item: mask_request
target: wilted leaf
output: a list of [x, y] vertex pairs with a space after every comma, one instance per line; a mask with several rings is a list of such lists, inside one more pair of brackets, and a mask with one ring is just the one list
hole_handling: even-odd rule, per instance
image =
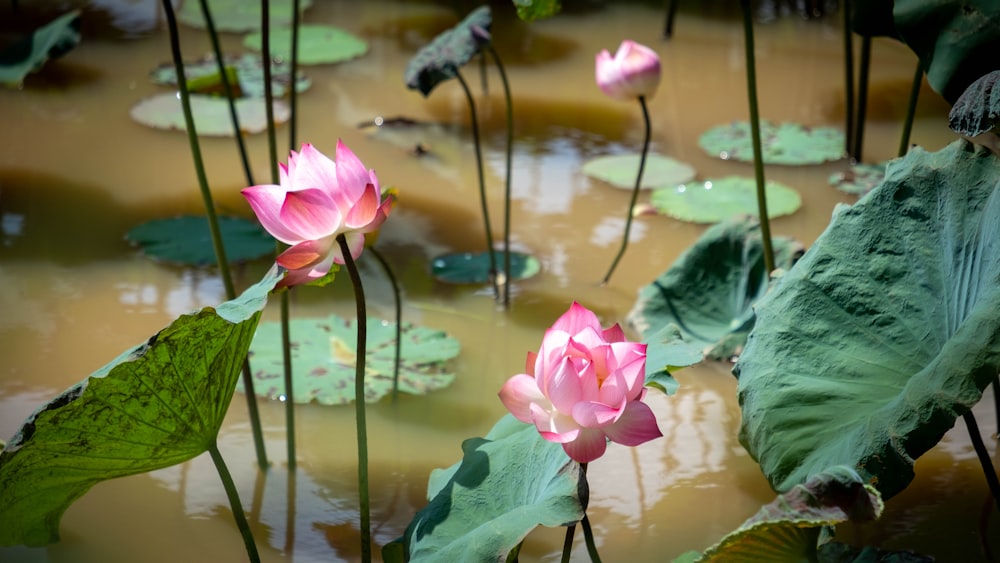
[[[336, 26], [313, 24], [302, 24], [299, 30], [299, 43], [298, 64], [305, 65], [329, 64], [346, 61], [364, 55], [368, 49], [368, 44], [362, 39]], [[272, 57], [283, 62], [291, 60], [292, 32], [291, 28], [270, 29], [270, 49]], [[262, 48], [262, 35], [258, 32], [245, 36], [244, 47], [259, 52]]]
[[404, 76], [407, 87], [411, 89], [419, 89], [426, 97], [441, 82], [455, 77], [458, 69], [465, 64], [481, 49], [472, 34], [473, 25], [489, 32], [492, 22], [492, 16], [489, 6], [483, 6], [473, 11], [455, 27], [441, 33], [429, 44], [420, 49], [407, 65]]
[[0, 54], [0, 82], [8, 86], [18, 86], [28, 74], [38, 71], [50, 59], [58, 58], [74, 48], [80, 42], [80, 21], [81, 15], [79, 10], [74, 10], [63, 15], [6, 48]]
[[[715, 223], [726, 220], [736, 215], [757, 215], [759, 210], [755, 178], [731, 176], [725, 178], [691, 182], [678, 186], [661, 187], [653, 191], [650, 202], [658, 212], [680, 220], [698, 223]], [[797, 191], [777, 182], [769, 181], [765, 185], [768, 215], [773, 218], [794, 213], [803, 204]]]
[[[766, 121], [761, 121], [760, 126], [761, 132], [762, 156], [765, 164], [800, 165], [817, 164], [843, 158], [845, 142], [843, 133], [838, 129], [830, 127], [807, 127], [794, 123], [782, 123], [776, 126]], [[715, 127], [703, 133], [699, 139], [699, 146], [710, 155], [725, 160], [752, 162], [754, 158], [751, 131], [749, 122], [734, 122]]]
[[[637, 153], [597, 157], [584, 163], [582, 170], [584, 174], [623, 189], [634, 190], [641, 155]], [[691, 181], [695, 176], [695, 169], [687, 164], [659, 154], [652, 153], [647, 155], [640, 189], [648, 189], [667, 186], [673, 187]]]
[[984, 75], [974, 82], [963, 92], [949, 112], [949, 127], [957, 133], [971, 137], [977, 136], [997, 128], [1000, 124], [1000, 88], [996, 87], [997, 83], [1000, 79], [1000, 69]]

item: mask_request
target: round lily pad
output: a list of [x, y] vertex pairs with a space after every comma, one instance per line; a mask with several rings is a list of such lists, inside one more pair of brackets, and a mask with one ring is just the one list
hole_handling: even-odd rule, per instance
[[[234, 87], [240, 88], [234, 97], [248, 97], [263, 98], [265, 93], [263, 60], [260, 55], [247, 53], [238, 56], [230, 55], [224, 56], [226, 69], [231, 69], [236, 78]], [[184, 63], [185, 73], [190, 91], [195, 93], [224, 95], [217, 63], [212, 54], [196, 61]], [[272, 62], [271, 72], [272, 92], [275, 97], [283, 97], [288, 93], [291, 81], [290, 65], [283, 62]], [[176, 74], [173, 62], [163, 64], [153, 69], [151, 76], [153, 83], [168, 85], [177, 85]], [[296, 88], [299, 93], [303, 92], [311, 86], [311, 80], [300, 72], [297, 73]]]
[[[217, 263], [207, 218], [203, 216], [180, 216], [174, 218], [155, 220], [134, 227], [126, 235], [126, 239], [140, 248], [148, 256], [156, 260], [174, 264], [199, 266]], [[274, 254], [276, 241], [256, 222], [234, 217], [219, 217], [219, 224], [227, 259], [231, 263], [239, 263]]]
[[[717, 223], [739, 214], [757, 216], [758, 210], [755, 179], [746, 177], [732, 176], [724, 178], [690, 182], [681, 186], [661, 188], [657, 189], [652, 193], [651, 202], [658, 212], [680, 220], [698, 223]], [[801, 205], [801, 196], [793, 189], [774, 181], [767, 181], [765, 189], [768, 207], [768, 215], [773, 218], [794, 213]]]
[[[355, 320], [332, 316], [318, 319], [291, 319], [290, 326], [293, 373], [293, 401], [297, 403], [315, 402], [325, 405], [348, 404], [354, 400], [354, 393], [357, 341]], [[405, 323], [402, 329], [401, 361], [399, 377], [399, 391], [411, 394], [423, 394], [449, 386], [455, 379], [448, 362], [460, 352], [460, 343], [445, 332]], [[395, 360], [395, 324], [369, 317], [367, 324], [365, 379], [365, 402], [374, 402], [392, 392]], [[283, 378], [284, 366], [281, 344], [281, 326], [279, 322], [262, 322], [254, 335], [250, 350], [256, 394], [269, 399], [286, 400]], [[242, 380], [236, 388], [243, 392]]]
[[860, 196], [867, 194], [884, 179], [887, 162], [873, 164], [869, 163], [852, 164], [846, 171], [838, 172], [831, 175], [828, 180], [830, 185], [844, 192]]
[[[302, 65], [311, 65], [337, 63], [358, 57], [366, 53], [369, 47], [364, 40], [340, 28], [328, 25], [306, 24], [300, 26], [299, 39], [298, 63]], [[271, 54], [275, 60], [291, 60], [291, 28], [271, 29], [270, 46]], [[259, 32], [245, 36], [244, 47], [260, 52], [262, 46], [262, 36]]]
[[[223, 32], [243, 32], [260, 30], [261, 19], [260, 2], [256, 2], [244, 0], [209, 0], [209, 6], [216, 31]], [[292, 0], [269, 0], [269, 16], [271, 29], [290, 26], [292, 18]], [[203, 16], [200, 1], [193, 1], [182, 2], [178, 14], [178, 20], [187, 25], [200, 29], [205, 28], [205, 22]], [[301, 11], [308, 9], [312, 4], [312, 0], [300, 0], [299, 5]]]
[[[783, 123], [775, 125], [763, 120], [760, 125], [763, 159], [766, 164], [797, 165], [818, 164], [843, 158], [845, 141], [843, 132], [833, 127], [807, 127], [794, 123]], [[708, 154], [722, 159], [749, 162], [753, 162], [753, 150], [750, 123], [741, 121], [714, 127], [703, 133], [699, 140], [699, 144]]]
[[[187, 131], [180, 99], [178, 93], [163, 93], [142, 100], [132, 107], [130, 114], [132, 119], [144, 125], [158, 129]], [[190, 98], [193, 116], [198, 134], [204, 136], [234, 136], [234, 132], [227, 99], [212, 96], [192, 94]], [[266, 130], [267, 126], [266, 105], [264, 100], [259, 98], [239, 98], [235, 102], [242, 132], [246, 134], [258, 133]], [[285, 123], [289, 118], [290, 112], [287, 104], [279, 99], [273, 102], [275, 124]]]
[[[456, 253], [440, 256], [432, 260], [432, 276], [440, 281], [455, 284], [468, 284], [485, 283], [489, 281], [490, 263], [489, 256], [485, 251], [476, 253]], [[511, 264], [512, 280], [520, 280], [529, 278], [538, 274], [541, 269], [540, 262], [534, 257], [528, 254], [517, 252], [511, 252]], [[494, 253], [497, 269], [502, 271], [504, 264], [504, 254], [501, 250]]]
[[[641, 154], [628, 154], [603, 156], [587, 161], [583, 166], [582, 171], [586, 175], [603, 181], [616, 187], [630, 190], [634, 189]], [[640, 189], [650, 189], [660, 186], [674, 186], [694, 180], [695, 170], [690, 165], [662, 155], [652, 153], [647, 155]]]

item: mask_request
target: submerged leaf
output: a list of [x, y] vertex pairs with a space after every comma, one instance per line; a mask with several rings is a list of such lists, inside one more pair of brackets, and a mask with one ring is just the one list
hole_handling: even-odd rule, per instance
[[[234, 89], [238, 88], [241, 97], [265, 98], [264, 68], [262, 58], [258, 55], [247, 53], [239, 56], [231, 55], [224, 56], [224, 62], [227, 69], [232, 69], [236, 76], [236, 83], [231, 85]], [[198, 60], [184, 63], [184, 67], [189, 89], [193, 93], [212, 93], [218, 95], [224, 95], [218, 73], [218, 66], [213, 54]], [[271, 61], [271, 71], [272, 93], [275, 97], [283, 97], [289, 92], [291, 81], [291, 72], [289, 63]], [[155, 68], [151, 73], [152, 81], [158, 84], [177, 85], [176, 72], [173, 63], [165, 63]], [[204, 77], [214, 77], [219, 83], [212, 91], [206, 92], [200, 90], [193, 85], [193, 81]], [[311, 86], [311, 82], [303, 73], [297, 72], [296, 89], [299, 93], [306, 91]]]
[[[760, 121], [760, 131], [763, 159], [765, 164], [799, 165], [817, 164], [844, 158], [844, 133], [838, 129], [830, 127], [807, 127], [794, 123], [782, 123], [775, 125], [767, 121]], [[715, 127], [703, 133], [699, 139], [699, 145], [708, 155], [727, 160], [753, 162], [754, 158], [750, 123], [740, 121]]]
[[11, 45], [0, 53], [0, 82], [8, 86], [18, 86], [28, 74], [38, 71], [50, 59], [58, 58], [74, 48], [80, 41], [81, 14], [79, 10], [74, 10], [61, 16]]
[[[299, 43], [298, 64], [305, 65], [330, 64], [346, 61], [364, 55], [368, 49], [368, 44], [362, 39], [343, 29], [330, 25], [304, 24], [299, 27]], [[292, 33], [291, 28], [270, 29], [270, 51], [273, 59], [283, 61], [291, 61]], [[244, 47], [259, 52], [262, 48], [262, 34], [258, 32], [245, 36]]]
[[[726, 220], [736, 215], [751, 215], [756, 216], [759, 210], [755, 178], [733, 176], [722, 178], [691, 182], [678, 186], [667, 186], [656, 189], [651, 196], [650, 203], [658, 212], [679, 220], [700, 223], [715, 223]], [[797, 191], [777, 182], [769, 181], [765, 184], [768, 216], [772, 218], [790, 214], [798, 210], [802, 202]]]
[[274, 268], [263, 279], [234, 300], [181, 317], [140, 346], [126, 352], [33, 413], [0, 454], [0, 545], [40, 546], [59, 539], [59, 522], [64, 511], [97, 482], [117, 477], [138, 474], [184, 462], [206, 451], [216, 438], [231, 399], [246, 353], [268, 294], [282, 275]]
[[841, 191], [851, 194], [862, 196], [866, 194], [883, 181], [885, 173], [887, 162], [878, 163], [851, 163], [846, 171], [834, 173], [828, 179], [829, 184]]
[[[215, 27], [218, 32], [248, 32], [260, 30], [261, 25], [261, 2], [242, 0], [207, 0]], [[290, 26], [292, 22], [293, 0], [269, 0], [269, 25], [272, 30]], [[199, 0], [181, 2], [177, 17], [180, 22], [199, 29], [206, 28]], [[312, 0], [299, 0], [299, 9], [303, 12], [312, 5]]]
[[[634, 189], [641, 155], [637, 153], [597, 157], [584, 163], [582, 170], [584, 174], [623, 189]], [[665, 186], [673, 187], [694, 180], [695, 170], [690, 165], [663, 155], [652, 153], [647, 155], [640, 189], [648, 189]]]
[[[174, 218], [154, 220], [134, 227], [126, 235], [126, 239], [141, 248], [145, 254], [154, 259], [174, 264], [200, 266], [217, 263], [207, 218], [203, 216], [180, 216]], [[275, 250], [274, 239], [256, 222], [240, 218], [220, 216], [218, 220], [227, 260], [231, 263], [239, 263], [274, 254]]]
[[454, 27], [439, 34], [432, 42], [425, 46], [410, 60], [405, 71], [404, 78], [408, 88], [420, 90], [425, 97], [441, 82], [455, 77], [459, 68], [465, 64], [481, 49], [472, 33], [473, 25], [489, 32], [492, 22], [492, 16], [489, 6], [483, 6], [473, 11]]
[[839, 206], [829, 226], [805, 255], [757, 305], [758, 322], [735, 369], [742, 415], [740, 439], [776, 490], [786, 491], [832, 465], [852, 465], [888, 499], [912, 481], [914, 460], [936, 444], [960, 416], [980, 400], [982, 392], [1000, 370], [1000, 168], [1000, 160], [989, 151], [960, 140], [933, 154], [917, 148], [889, 164], [885, 181], [852, 207]]
[[[490, 281], [490, 264], [489, 254], [485, 252], [476, 253], [455, 253], [439, 256], [433, 259], [431, 275], [440, 282], [456, 284], [470, 284], [485, 283]], [[511, 252], [511, 280], [523, 280], [537, 275], [541, 270], [541, 265], [537, 258], [528, 254], [517, 252]], [[501, 251], [493, 251], [497, 269], [502, 272], [504, 265], [505, 254]]]
[[[139, 123], [156, 129], [186, 131], [186, 123], [180, 98], [177, 93], [163, 93], [142, 100], [131, 108], [130, 117]], [[190, 100], [195, 127], [199, 136], [235, 136], [227, 99], [211, 96], [192, 94]], [[240, 98], [235, 101], [241, 132], [247, 134], [261, 133], [267, 129], [266, 102], [260, 98]], [[291, 114], [288, 105], [280, 100], [273, 100], [273, 116], [276, 124], [285, 123]]]
[[1000, 127], [1000, 87], [996, 87], [1000, 79], [1000, 70], [995, 70], [981, 77], [970, 85], [961, 95], [955, 103], [949, 113], [949, 126], [953, 131], [966, 136], [974, 137]]

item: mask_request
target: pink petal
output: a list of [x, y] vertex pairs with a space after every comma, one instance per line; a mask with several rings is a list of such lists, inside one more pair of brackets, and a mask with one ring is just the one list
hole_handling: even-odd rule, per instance
[[278, 287], [288, 287], [305, 284], [322, 277], [329, 273], [333, 263], [332, 253], [322, 261], [310, 267], [294, 270], [289, 270], [285, 277], [279, 282]]
[[532, 376], [525, 374], [519, 374], [508, 379], [502, 387], [499, 393], [500, 400], [511, 414], [520, 421], [527, 423], [533, 423], [530, 407], [531, 403], [548, 403], [547, 399], [543, 396]]
[[577, 439], [581, 429], [570, 416], [562, 414], [557, 411], [549, 411], [538, 403], [530, 403], [529, 408], [534, 424], [542, 437], [548, 441], [558, 443], [565, 443]]
[[633, 401], [628, 403], [622, 414], [614, 424], [603, 428], [604, 433], [613, 441], [628, 446], [635, 446], [662, 436], [661, 432], [658, 427], [656, 419], [651, 409], [646, 404], [639, 401]]
[[310, 188], [299, 191], [288, 192], [286, 196], [279, 215], [281, 222], [289, 229], [301, 235], [303, 239], [309, 240], [322, 238], [332, 235], [340, 228], [342, 218], [340, 213], [333, 203], [329, 195], [321, 189]]
[[361, 196], [350, 209], [345, 218], [345, 226], [351, 229], [362, 229], [366, 227], [376, 219], [380, 208], [380, 195], [372, 184], [368, 184]]
[[359, 199], [368, 184], [377, 184], [377, 178], [374, 183], [372, 179], [373, 173], [369, 173], [360, 160], [342, 141], [338, 139], [335, 157], [336, 161], [336, 177], [340, 192], [344, 199], [338, 199], [338, 203], [342, 202], [350, 206]]
[[607, 441], [605, 435], [601, 430], [591, 429], [582, 429], [579, 434], [576, 440], [563, 444], [564, 451], [568, 454], [571, 459], [581, 463], [588, 463], [597, 459], [605, 453], [607, 445]]
[[336, 171], [336, 164], [326, 156], [309, 143], [304, 143], [300, 154], [289, 157], [289, 178], [296, 191], [314, 189], [324, 191], [332, 200], [338, 190]]
[[573, 362], [568, 358], [564, 358], [555, 371], [549, 375], [547, 390], [543, 389], [558, 412], [568, 415], [572, 413], [575, 405], [583, 399], [583, 391], [581, 387], [580, 375], [575, 371]]
[[527, 355], [526, 364], [526, 373], [529, 375], [534, 376], [536, 367], [536, 362], [538, 357], [537, 353], [529, 351]]
[[627, 341], [626, 340], [624, 333], [618, 322], [616, 324], [603, 331], [602, 336], [605, 341], [610, 343]]
[[586, 328], [590, 328], [597, 331], [601, 331], [600, 323], [596, 315], [591, 311], [580, 305], [574, 301], [568, 311], [558, 318], [551, 328], [555, 330], [561, 330], [571, 335], [575, 335]]
[[650, 98], [654, 95], [660, 81], [661, 68], [658, 54], [649, 47], [627, 40], [622, 43], [616, 56], [616, 61], [620, 64], [621, 72], [629, 88], [635, 97], [642, 96]]
[[[346, 239], [352, 258], [357, 259], [363, 251], [365, 239], [364, 234], [357, 232], [343, 233]], [[334, 263], [341, 264], [345, 264], [344, 256], [339, 243], [335, 243], [332, 252]]]
[[595, 72], [596, 82], [599, 88], [607, 95], [615, 99], [629, 99], [628, 95], [622, 91], [621, 87], [624, 82], [624, 79], [621, 74], [619, 65], [613, 60], [610, 54], [607, 50], [603, 50], [596, 55]]
[[289, 270], [297, 270], [305, 268], [310, 268], [323, 261], [328, 257], [332, 249], [331, 242], [328, 236], [326, 239], [312, 240], [303, 242], [289, 248], [276, 258], [276, 262], [281, 266]]
[[573, 419], [581, 426], [585, 428], [601, 428], [612, 424], [620, 418], [627, 404], [623, 401], [617, 407], [597, 402], [586, 401], [577, 403], [572, 410]]
[[280, 218], [280, 212], [286, 193], [280, 186], [272, 185], [259, 185], [242, 189], [241, 193], [246, 199], [263, 227], [274, 237], [284, 243], [294, 245], [306, 239], [286, 226]]

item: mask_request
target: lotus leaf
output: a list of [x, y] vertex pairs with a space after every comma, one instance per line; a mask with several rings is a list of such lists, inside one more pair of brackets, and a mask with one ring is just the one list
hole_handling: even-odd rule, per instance
[[40, 70], [47, 60], [60, 57], [75, 47], [80, 41], [81, 14], [79, 10], [74, 10], [59, 17], [3, 50], [0, 54], [0, 82], [7, 86], [18, 87], [28, 74]]
[[679, 385], [670, 372], [681, 368], [696, 364], [702, 361], [703, 355], [699, 345], [684, 341], [680, 330], [675, 324], [667, 324], [643, 340], [647, 345], [647, 351], [645, 377], [645, 385], [656, 388], [669, 395], [675, 393]]
[[529, 22], [538, 19], [547, 18], [553, 16], [559, 12], [561, 8], [561, 2], [558, 0], [513, 0], [517, 10], [518, 15], [521, 19]]
[[[767, 292], [769, 274], [764, 270], [763, 249], [756, 219], [742, 216], [709, 228], [667, 271], [651, 284], [640, 289], [638, 299], [626, 321], [646, 339], [670, 324], [676, 324], [685, 339], [702, 347], [707, 358], [717, 360], [727, 360], [740, 353], [747, 336], [754, 324], [753, 304]], [[778, 237], [773, 240], [777, 268], [789, 268], [800, 253], [801, 246], [788, 239]]]
[[[470, 284], [485, 283], [490, 281], [490, 263], [489, 256], [485, 251], [476, 253], [458, 253], [448, 254], [434, 258], [432, 262], [432, 276], [439, 281], [455, 284]], [[511, 252], [511, 280], [523, 280], [537, 275], [541, 269], [540, 262], [533, 256], [518, 252]], [[494, 251], [494, 257], [498, 270], [503, 268], [505, 254], [501, 251]]]
[[282, 273], [275, 268], [237, 299], [181, 317], [141, 345], [126, 352], [33, 413], [0, 454], [0, 544], [39, 546], [59, 540], [59, 520], [66, 509], [96, 483], [112, 478], [142, 473], [184, 462], [205, 452], [214, 442], [226, 413], [261, 311]]
[[887, 162], [873, 163], [852, 163], [846, 171], [834, 173], [828, 179], [829, 184], [841, 191], [851, 194], [862, 196], [866, 194], [883, 181]]
[[[348, 404], [354, 400], [354, 385], [357, 347], [356, 323], [333, 315], [323, 319], [291, 319], [290, 326], [292, 353], [294, 402], [330, 405]], [[401, 364], [398, 389], [402, 392], [419, 395], [446, 387], [454, 381], [455, 375], [450, 370], [449, 361], [458, 355], [461, 343], [443, 332], [405, 323], [402, 330]], [[367, 324], [365, 391], [366, 402], [375, 402], [392, 392], [395, 360], [395, 325], [370, 317]], [[280, 333], [281, 325], [277, 322], [262, 322], [250, 348], [257, 395], [271, 399], [285, 399], [283, 378], [284, 367]]]
[[735, 369], [742, 415], [740, 439], [775, 489], [785, 491], [833, 465], [852, 465], [888, 499], [912, 481], [914, 461], [939, 441], [959, 416], [971, 409], [1000, 369], [1000, 197], [1000, 160], [988, 150], [959, 140], [934, 154], [915, 147], [904, 158], [890, 162], [884, 182], [852, 207], [838, 206], [828, 227], [797, 265], [784, 275], [757, 305], [758, 322]]
[[[234, 32], [239, 33], [260, 30], [262, 17], [259, 2], [243, 0], [207, 0], [216, 30], [220, 32]], [[292, 25], [293, 0], [268, 0], [270, 26], [272, 30]], [[205, 27], [200, 0], [189, 0], [181, 3], [177, 20], [192, 27], [201, 29]], [[312, 0], [299, 0], [299, 9], [303, 12], [312, 5]]]
[[[760, 128], [763, 161], [767, 164], [798, 165], [818, 164], [843, 158], [845, 141], [843, 132], [838, 129], [830, 127], [807, 127], [794, 123], [783, 123], [775, 125], [767, 121], [761, 121]], [[703, 133], [699, 139], [699, 146], [710, 155], [726, 160], [752, 162], [754, 158], [750, 125], [748, 122], [734, 122], [729, 124], [717, 126]]]
[[[756, 215], [758, 211], [756, 184], [754, 178], [731, 176], [725, 178], [691, 182], [680, 186], [661, 187], [653, 191], [650, 202], [658, 212], [680, 220], [698, 223], [714, 223], [742, 214]], [[794, 213], [801, 205], [801, 198], [795, 190], [777, 182], [769, 181], [764, 184], [769, 216], [773, 218]]]
[[[616, 187], [630, 190], [634, 189], [641, 155], [637, 153], [598, 157], [584, 163], [582, 170], [584, 174], [603, 181]], [[693, 180], [695, 176], [695, 169], [687, 164], [659, 154], [652, 153], [647, 155], [640, 189], [649, 189], [666, 186], [673, 187]]]
[[[263, 98], [265, 94], [263, 62], [261, 56], [247, 53], [239, 56], [230, 55], [224, 56], [225, 68], [234, 70], [236, 77], [235, 87], [239, 87], [239, 97]], [[189, 92], [197, 93], [212, 93], [223, 95], [221, 80], [218, 76], [218, 66], [214, 56], [210, 55], [196, 61], [185, 63], [185, 75], [188, 81]], [[271, 72], [272, 84], [272, 92], [275, 97], [283, 97], [288, 93], [291, 82], [290, 65], [283, 62], [272, 62]], [[152, 81], [158, 84], [177, 85], [174, 63], [166, 63], [154, 69], [151, 73]], [[297, 73], [296, 88], [299, 93], [306, 91], [311, 85], [311, 80], [300, 72]], [[211, 80], [208, 84], [210, 91], [200, 90], [194, 81], [206, 78]]]
[[[299, 43], [298, 64], [305, 65], [330, 64], [346, 61], [364, 55], [368, 49], [367, 43], [362, 39], [338, 27], [328, 25], [306, 24], [299, 27]], [[289, 27], [270, 30], [270, 48], [272, 57], [277, 60], [291, 61], [292, 31]], [[245, 36], [244, 45], [249, 49], [260, 52], [262, 48], [262, 36], [259, 32]]]
[[[200, 266], [217, 263], [207, 218], [203, 216], [180, 216], [174, 218], [155, 220], [134, 227], [126, 235], [126, 239], [141, 248], [145, 254], [156, 260], [174, 264]], [[239, 263], [274, 254], [275, 250], [274, 240], [258, 223], [235, 217], [219, 217], [219, 224], [228, 262]]]
[[988, 132], [1000, 126], [1000, 88], [996, 87], [1000, 77], [1000, 69], [984, 75], [974, 82], [963, 92], [949, 112], [949, 127], [955, 132], [972, 137]]
[[[158, 129], [187, 131], [181, 101], [176, 93], [163, 93], [142, 100], [132, 107], [130, 114], [132, 119], [144, 125]], [[190, 100], [193, 117], [198, 134], [204, 136], [235, 136], [227, 99], [211, 96], [192, 94]], [[267, 129], [266, 102], [259, 98], [240, 98], [235, 101], [241, 132], [247, 134], [259, 133]], [[289, 119], [290, 111], [287, 104], [280, 100], [273, 100], [273, 115], [276, 124], [284, 123]]]
[[441, 33], [430, 43], [422, 48], [409, 62], [403, 76], [408, 88], [420, 90], [425, 97], [441, 82], [455, 77], [459, 68], [468, 62], [480, 49], [471, 31], [474, 25], [489, 32], [492, 22], [492, 15], [488, 6], [483, 6], [473, 11], [454, 27]]

